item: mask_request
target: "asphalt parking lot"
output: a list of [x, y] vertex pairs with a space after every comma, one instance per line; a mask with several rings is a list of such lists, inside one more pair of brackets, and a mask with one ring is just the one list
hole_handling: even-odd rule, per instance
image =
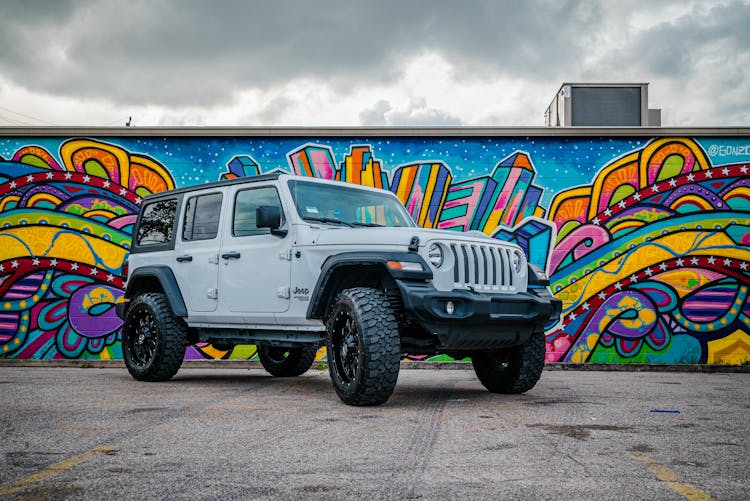
[[123, 369], [4, 367], [0, 368], [1, 434], [0, 498], [29, 499], [442, 499], [748, 499], [748, 414], [750, 407], [750, 373], [702, 373], [545, 371], [538, 386], [523, 396], [492, 395], [484, 390], [470, 370], [402, 370], [395, 395], [384, 406], [359, 408], [343, 405], [335, 395], [326, 371], [312, 370], [298, 379], [275, 379], [259, 369], [183, 369], [168, 383], [139, 383]]

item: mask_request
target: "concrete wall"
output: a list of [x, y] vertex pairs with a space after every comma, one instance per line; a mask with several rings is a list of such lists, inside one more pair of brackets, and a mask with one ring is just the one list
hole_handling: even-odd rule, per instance
[[[127, 256], [133, 223], [143, 196], [174, 187], [280, 170], [394, 190], [421, 226], [457, 230], [479, 230], [498, 238], [516, 241], [526, 249], [530, 260], [549, 269], [552, 291], [564, 301], [564, 321], [547, 327], [547, 360], [564, 362], [739, 363], [750, 361], [750, 135], [692, 137], [608, 135], [532, 135], [436, 133], [389, 136], [387, 130], [364, 136], [284, 134], [246, 135], [158, 136], [159, 132], [102, 137], [0, 134], [0, 356], [15, 358], [122, 358], [119, 336], [120, 322], [111, 306], [123, 295], [123, 258]], [[241, 346], [228, 353], [206, 345], [189, 348], [188, 358], [250, 358], [255, 347]]]

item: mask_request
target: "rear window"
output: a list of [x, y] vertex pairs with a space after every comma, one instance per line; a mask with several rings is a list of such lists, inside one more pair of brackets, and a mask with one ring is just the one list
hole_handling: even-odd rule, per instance
[[193, 197], [188, 200], [186, 205], [182, 239], [185, 241], [214, 239], [218, 234], [222, 197], [222, 193], [212, 193]]
[[150, 203], [144, 207], [141, 215], [141, 219], [136, 238], [136, 244], [139, 246], [147, 246], [165, 244], [171, 242], [173, 234], [177, 204], [177, 199], [169, 199]]

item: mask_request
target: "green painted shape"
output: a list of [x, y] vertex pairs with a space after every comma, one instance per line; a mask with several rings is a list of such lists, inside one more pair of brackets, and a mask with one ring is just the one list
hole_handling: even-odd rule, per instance
[[89, 160], [84, 163], [84, 170], [89, 174], [105, 179], [109, 179], [109, 174], [105, 168], [97, 161], [93, 160]]
[[684, 164], [684, 158], [678, 155], [670, 155], [664, 161], [657, 177], [657, 181], [661, 181], [666, 179], [670, 179], [681, 174]]
[[456, 361], [463, 362], [469, 362], [472, 360], [468, 357], [461, 359], [456, 359], [444, 354], [439, 355], [427, 358], [425, 361], [430, 362], [452, 362]]
[[38, 167], [49, 169], [50, 166], [41, 159], [33, 155], [24, 155], [21, 159], [21, 163]]
[[557, 234], [557, 244], [566, 236], [571, 232], [580, 226], [581, 226], [581, 223], [577, 221], [568, 221], [561, 227]]
[[229, 359], [249, 359], [256, 353], [257, 349], [255, 345], [236, 345], [232, 351]]
[[623, 200], [629, 196], [635, 193], [635, 188], [629, 184], [625, 184], [617, 188], [614, 193], [610, 202], [610, 206]]

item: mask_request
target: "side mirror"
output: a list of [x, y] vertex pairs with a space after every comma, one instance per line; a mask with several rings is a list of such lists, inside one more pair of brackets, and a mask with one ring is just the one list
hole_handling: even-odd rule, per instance
[[287, 232], [286, 230], [280, 230], [281, 222], [281, 209], [277, 206], [258, 206], [256, 209], [256, 226], [259, 228], [268, 228], [271, 230], [271, 234], [279, 236], [286, 236]]

